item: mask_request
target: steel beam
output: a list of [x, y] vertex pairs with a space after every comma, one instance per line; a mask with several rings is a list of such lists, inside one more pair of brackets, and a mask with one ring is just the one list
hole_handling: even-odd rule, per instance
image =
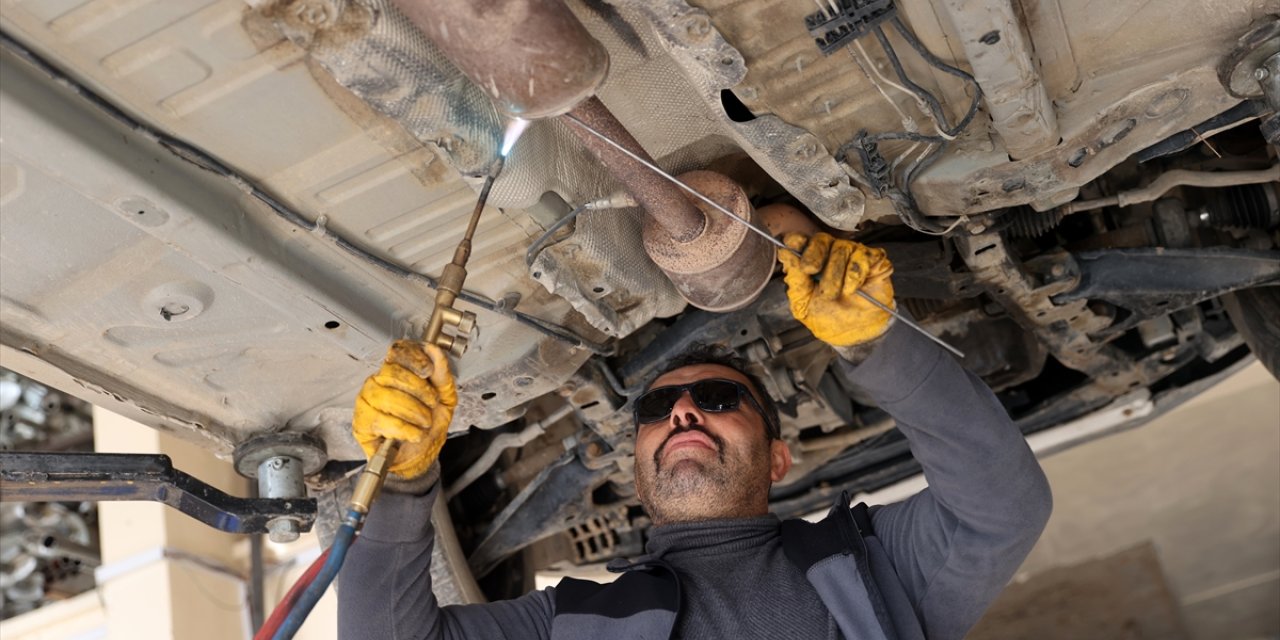
[[1015, 160], [1029, 157], [1057, 145], [1060, 137], [1058, 121], [1052, 102], [1047, 93], [1034, 57], [1031, 42], [1011, 0], [946, 0], [944, 5], [956, 29], [975, 78], [980, 86], [995, 128], [1002, 138], [1009, 156]]

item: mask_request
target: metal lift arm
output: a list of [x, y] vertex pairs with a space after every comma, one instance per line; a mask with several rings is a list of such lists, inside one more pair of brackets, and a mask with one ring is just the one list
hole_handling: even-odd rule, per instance
[[143, 500], [163, 503], [221, 531], [244, 534], [266, 533], [268, 521], [287, 515], [297, 520], [301, 531], [309, 531], [316, 519], [317, 505], [313, 498], [270, 499], [266, 498], [243, 498], [229, 495], [173, 467], [167, 455], [140, 454], [0, 452], [0, 502], [125, 501]]

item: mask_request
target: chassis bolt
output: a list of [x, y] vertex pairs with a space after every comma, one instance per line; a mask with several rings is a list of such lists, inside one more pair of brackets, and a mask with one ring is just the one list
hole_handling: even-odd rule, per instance
[[322, 2], [307, 2], [297, 5], [294, 11], [296, 17], [305, 24], [314, 27], [322, 27], [331, 20], [331, 9]]
[[1267, 68], [1263, 67], [1259, 67], [1254, 70], [1254, 78], [1260, 82], [1264, 80], [1269, 76], [1269, 72]]
[[709, 38], [712, 33], [712, 26], [708, 17], [704, 15], [692, 15], [685, 19], [684, 26], [686, 35], [689, 40], [695, 42], [701, 42]]
[[296, 541], [300, 536], [300, 530], [297, 522], [292, 519], [283, 517], [270, 520], [267, 525], [270, 541], [277, 543], [288, 543]]

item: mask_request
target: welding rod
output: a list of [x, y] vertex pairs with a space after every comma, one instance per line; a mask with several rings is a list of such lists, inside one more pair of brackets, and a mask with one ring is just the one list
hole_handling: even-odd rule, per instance
[[[738, 221], [779, 248], [799, 256], [801, 252], [788, 246], [765, 230], [685, 184], [659, 167], [614, 141], [571, 114], [563, 114], [565, 118], [659, 175], [710, 206]], [[891, 307], [877, 300], [869, 294], [860, 289], [856, 292], [866, 300], [923, 335], [960, 358], [964, 358], [964, 353], [930, 333], [910, 319], [899, 313]]]
[[963, 352], [930, 333], [912, 320], [908, 318], [864, 291], [860, 289], [855, 291], [864, 299], [872, 304], [931, 340], [956, 356], [963, 359], [965, 357]]

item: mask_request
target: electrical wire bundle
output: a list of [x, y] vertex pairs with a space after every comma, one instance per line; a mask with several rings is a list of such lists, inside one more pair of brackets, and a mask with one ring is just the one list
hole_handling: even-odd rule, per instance
[[[973, 98], [964, 116], [952, 125], [939, 99], [933, 93], [911, 80], [881, 23], [868, 26], [865, 32], [850, 36], [852, 42], [875, 69], [858, 39], [869, 33], [874, 34], [885, 53], [900, 84], [884, 79], [888, 83], [913, 95], [922, 108], [932, 119], [937, 131], [933, 135], [912, 131], [897, 131], [874, 133], [862, 131], [838, 150], [837, 157], [846, 161], [856, 155], [861, 162], [863, 176], [877, 196], [888, 196], [905, 223], [917, 231], [933, 235], [946, 235], [959, 224], [960, 218], [945, 224], [925, 216], [919, 209], [910, 189], [914, 179], [940, 157], [948, 144], [968, 127], [976, 115], [982, 95], [981, 88], [971, 74], [947, 63], [931, 53], [896, 14], [884, 18], [923, 60], [935, 68], [961, 79], [973, 87]], [[911, 162], [896, 185], [893, 180], [892, 169], [879, 150], [879, 142], [899, 140], [929, 145], [928, 151]], [[908, 156], [915, 149], [914, 145], [902, 157]], [[876, 80], [868, 73], [874, 85]], [[904, 123], [910, 121], [904, 116]]]

